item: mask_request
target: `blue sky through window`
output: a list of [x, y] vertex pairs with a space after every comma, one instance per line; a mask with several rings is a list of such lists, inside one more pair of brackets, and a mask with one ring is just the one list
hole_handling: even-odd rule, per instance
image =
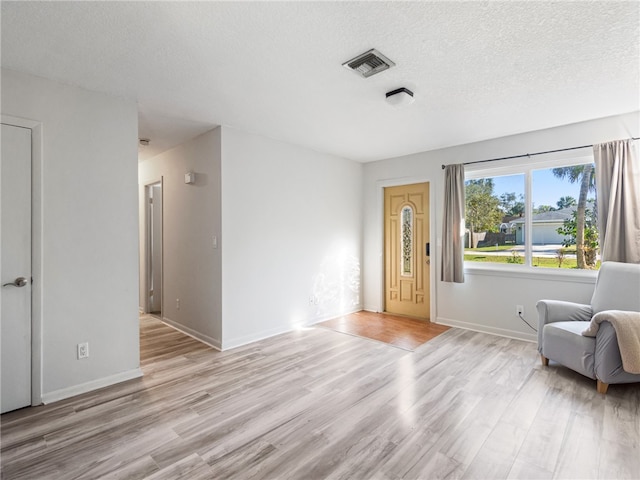
[[[557, 202], [561, 197], [570, 196], [578, 200], [580, 184], [576, 183], [572, 184], [566, 179], [562, 180], [555, 177], [552, 172], [552, 168], [543, 170], [536, 170], [532, 172], [533, 192], [532, 192], [534, 207], [538, 207], [542, 205], [549, 205], [555, 208]], [[515, 192], [519, 199], [520, 194], [524, 195], [524, 175], [510, 175], [494, 177], [494, 194], [499, 197], [501, 194]], [[593, 197], [594, 193], [590, 192], [589, 197]]]

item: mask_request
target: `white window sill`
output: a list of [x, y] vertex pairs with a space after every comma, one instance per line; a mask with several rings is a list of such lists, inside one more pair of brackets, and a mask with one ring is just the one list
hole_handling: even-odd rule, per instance
[[545, 268], [520, 265], [512, 265], [482, 264], [471, 262], [465, 262], [464, 269], [465, 275], [494, 276], [525, 279], [560, 281], [566, 282], [595, 284], [597, 276], [597, 271], [593, 270], [582, 270]]

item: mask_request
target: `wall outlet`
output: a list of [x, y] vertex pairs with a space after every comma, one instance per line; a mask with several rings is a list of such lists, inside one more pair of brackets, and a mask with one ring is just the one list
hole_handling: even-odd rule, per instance
[[80, 359], [88, 358], [89, 356], [89, 347], [88, 342], [83, 342], [85, 343], [81, 343], [77, 344], [77, 358]]
[[179, 310], [180, 308], [180, 299], [178, 299], [180, 298], [176, 299], [176, 309]]
[[519, 316], [523, 316], [524, 314], [524, 306], [522, 305], [516, 305], [516, 315]]

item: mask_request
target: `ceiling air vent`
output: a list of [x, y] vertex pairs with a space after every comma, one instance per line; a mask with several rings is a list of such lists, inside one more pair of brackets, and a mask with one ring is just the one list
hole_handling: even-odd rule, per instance
[[367, 78], [383, 71], [391, 67], [395, 66], [395, 63], [379, 52], [376, 49], [372, 49], [344, 63], [343, 66], [353, 71], [364, 78]]

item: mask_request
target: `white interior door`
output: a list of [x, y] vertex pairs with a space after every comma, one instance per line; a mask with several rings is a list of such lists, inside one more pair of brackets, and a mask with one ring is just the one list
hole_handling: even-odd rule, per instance
[[2, 413], [31, 405], [31, 129], [2, 124], [1, 137], [0, 196], [0, 279], [2, 286], [0, 290], [1, 370], [1, 398], [0, 405]]

